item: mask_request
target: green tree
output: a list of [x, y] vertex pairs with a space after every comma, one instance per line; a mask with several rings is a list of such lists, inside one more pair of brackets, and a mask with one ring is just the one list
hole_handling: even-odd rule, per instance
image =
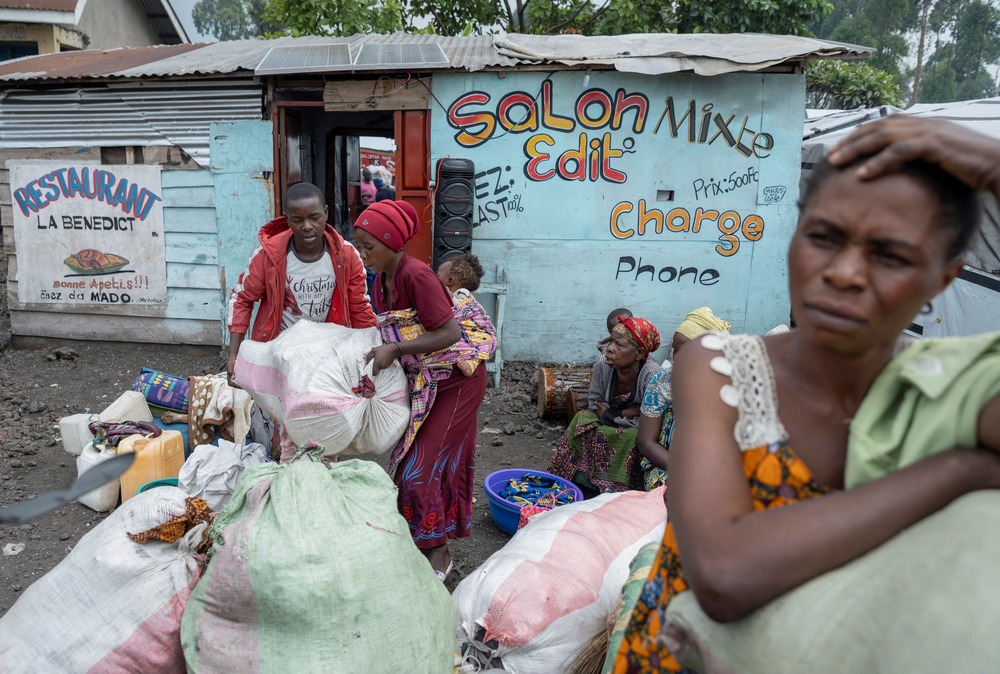
[[499, 0], [463, 0], [459, 2], [441, 2], [437, 0], [409, 0], [406, 11], [409, 17], [421, 16], [430, 18], [434, 33], [441, 35], [460, 35], [469, 32], [482, 32], [500, 23], [501, 11]]
[[940, 36], [942, 32], [950, 33], [952, 40], [941, 42], [927, 61], [927, 66], [920, 83], [918, 100], [925, 102], [942, 102], [990, 97], [996, 94], [997, 84], [989, 69], [1000, 60], [1000, 10], [982, 0], [950, 0], [938, 3], [932, 12], [930, 23]]
[[899, 86], [890, 74], [867, 63], [824, 60], [810, 63], [807, 68], [807, 99], [810, 106], [820, 108], [836, 108], [877, 107], [883, 105], [902, 106]]
[[762, 33], [811, 35], [810, 25], [824, 14], [832, 10], [832, 4], [827, 0], [712, 0], [706, 3], [699, 0], [676, 0], [673, 9], [676, 31], [686, 33], [711, 32], [722, 33], [758, 32]]
[[664, 32], [699, 33], [760, 32], [778, 34], [809, 34], [808, 25], [833, 7], [828, 0], [674, 0], [670, 2], [651, 0], [604, 0], [598, 3], [587, 0], [503, 0], [507, 31], [540, 34], [572, 32], [594, 35], [615, 35], [629, 33]]
[[232, 40], [256, 38], [275, 29], [264, 21], [264, 11], [268, 0], [199, 0], [193, 7], [192, 16], [196, 29], [201, 33], [213, 36], [220, 40]]
[[867, 62], [872, 66], [890, 74], [899, 86], [906, 80], [904, 62], [909, 53], [909, 45], [904, 31], [909, 30], [915, 21], [914, 0], [835, 0], [835, 5], [830, 15], [812, 25], [819, 37], [832, 40], [867, 46], [875, 48], [875, 55]]
[[406, 8], [403, 0], [268, 0], [264, 15], [266, 20], [273, 25], [282, 27], [281, 31], [273, 33], [294, 36], [317, 35], [340, 36], [367, 33], [390, 33], [407, 29]]

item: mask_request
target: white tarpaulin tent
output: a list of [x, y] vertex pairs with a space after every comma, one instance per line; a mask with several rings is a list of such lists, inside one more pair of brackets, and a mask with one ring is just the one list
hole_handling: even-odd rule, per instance
[[[967, 266], [958, 279], [929, 305], [910, 329], [916, 334], [926, 336], [966, 335], [990, 331], [1000, 331], [1000, 214], [995, 200], [990, 196], [983, 196], [984, 209], [980, 232], [973, 242], [966, 258]], [[990, 136], [1000, 138], [1000, 97], [973, 101], [933, 104], [918, 104], [904, 111], [888, 106], [878, 108], [836, 111], [808, 110], [804, 125], [802, 155], [802, 182], [807, 181], [813, 167], [832, 147], [863, 123], [893, 114], [902, 113], [950, 120]]]

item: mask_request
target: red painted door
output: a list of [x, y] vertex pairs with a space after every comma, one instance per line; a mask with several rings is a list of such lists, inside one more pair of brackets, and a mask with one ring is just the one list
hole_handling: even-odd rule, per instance
[[[289, 186], [303, 181], [304, 177], [303, 172], [301, 144], [302, 146], [301, 119], [299, 113], [282, 107], [280, 140], [283, 144], [283, 160], [284, 164], [280, 182], [280, 195], [284, 194]], [[279, 212], [283, 212], [283, 208], [279, 208]]]
[[400, 110], [395, 112], [395, 140], [397, 148], [396, 187], [396, 198], [410, 203], [416, 210], [420, 220], [418, 233], [405, 247], [406, 253], [430, 265], [432, 261], [433, 239], [433, 218], [429, 203], [428, 187], [430, 166], [430, 141], [429, 114], [427, 110]]

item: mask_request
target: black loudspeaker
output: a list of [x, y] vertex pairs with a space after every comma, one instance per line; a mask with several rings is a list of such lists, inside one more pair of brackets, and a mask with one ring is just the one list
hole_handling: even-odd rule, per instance
[[474, 164], [471, 160], [456, 158], [445, 158], [438, 161], [436, 174], [438, 182], [435, 195], [433, 245], [433, 260], [435, 268], [452, 257], [472, 251], [472, 226], [474, 202]]

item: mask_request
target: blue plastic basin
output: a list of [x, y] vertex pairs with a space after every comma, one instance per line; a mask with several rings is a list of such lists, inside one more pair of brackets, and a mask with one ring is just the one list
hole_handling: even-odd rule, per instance
[[521, 506], [502, 497], [499, 492], [503, 490], [511, 479], [522, 479], [524, 475], [530, 473], [552, 479], [563, 485], [563, 489], [570, 489], [575, 495], [576, 502], [583, 500], [583, 495], [581, 490], [567, 480], [549, 473], [535, 469], [527, 469], [514, 468], [496, 471], [488, 475], [484, 481], [484, 490], [488, 500], [491, 516], [498, 527], [510, 536], [517, 532], [520, 515]]

